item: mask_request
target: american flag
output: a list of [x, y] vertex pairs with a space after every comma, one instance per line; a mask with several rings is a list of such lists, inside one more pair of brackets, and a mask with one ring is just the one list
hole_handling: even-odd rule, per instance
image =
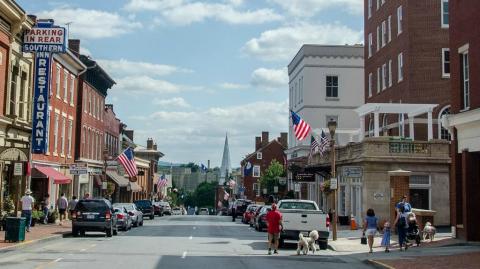
[[228, 182], [230, 187], [230, 188], [234, 188], [234, 187], [236, 184], [236, 182], [232, 179]]
[[134, 159], [134, 156], [132, 148], [128, 147], [122, 154], [117, 157], [117, 159], [122, 165], [126, 171], [128, 175], [132, 178], [137, 176], [138, 172]]
[[168, 184], [168, 180], [166, 179], [164, 174], [162, 174], [158, 180], [157, 185], [157, 190], [159, 190], [164, 187]]
[[304, 120], [300, 118], [300, 116], [295, 113], [296, 112], [291, 111], [291, 115], [294, 129], [296, 138], [299, 140], [302, 140], [306, 138], [311, 129], [311, 128]]
[[310, 155], [313, 156], [313, 154], [319, 150], [319, 144], [313, 135], [311, 137], [311, 144], [310, 151]]
[[230, 195], [225, 191], [224, 192], [224, 200], [228, 200], [228, 199]]
[[322, 133], [320, 138], [319, 149], [320, 155], [323, 156], [323, 155], [327, 150], [329, 146], [330, 141], [325, 134], [323, 130], [322, 129]]

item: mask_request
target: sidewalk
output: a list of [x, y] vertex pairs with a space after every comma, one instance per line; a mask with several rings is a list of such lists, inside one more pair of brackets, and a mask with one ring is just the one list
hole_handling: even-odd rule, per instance
[[64, 221], [63, 225], [61, 226], [57, 224], [48, 224], [46, 225], [38, 224], [30, 228], [30, 232], [25, 232], [25, 241], [21, 242], [5, 242], [5, 231], [0, 231], [0, 252], [8, 251], [10, 249], [23, 246], [42, 241], [50, 240], [63, 237], [63, 235], [71, 232], [71, 221]]

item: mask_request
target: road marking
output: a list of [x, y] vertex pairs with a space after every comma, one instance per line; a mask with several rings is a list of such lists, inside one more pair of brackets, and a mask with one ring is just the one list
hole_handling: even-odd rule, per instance
[[82, 252], [86, 251], [85, 247], [84, 249], [79, 250]]
[[193, 238], [192, 234], [189, 238], [189, 240], [192, 240]]
[[184, 259], [185, 259], [187, 255], [187, 251], [184, 251], [181, 258]]
[[38, 266], [34, 268], [36, 269], [42, 269], [48, 267], [48, 266], [53, 264], [54, 263], [58, 262], [64, 258], [58, 258], [50, 262], [38, 265]]

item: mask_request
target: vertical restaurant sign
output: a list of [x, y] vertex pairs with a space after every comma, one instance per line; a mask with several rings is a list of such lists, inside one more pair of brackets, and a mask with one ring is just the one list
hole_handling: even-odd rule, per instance
[[43, 154], [47, 152], [48, 140], [48, 114], [49, 112], [48, 107], [50, 68], [50, 60], [51, 54], [48, 52], [37, 52], [35, 55], [35, 74], [34, 89], [33, 112], [32, 144], [32, 153], [38, 153]]

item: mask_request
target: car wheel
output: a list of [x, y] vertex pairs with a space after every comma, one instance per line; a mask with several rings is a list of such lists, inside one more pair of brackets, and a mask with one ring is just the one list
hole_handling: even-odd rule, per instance
[[113, 228], [111, 225], [109, 229], [108, 227], [106, 230], [106, 236], [108, 237], [112, 237], [113, 233]]
[[113, 230], [113, 235], [118, 235], [118, 228], [115, 228], [115, 230]]
[[78, 237], [79, 235], [79, 230], [76, 228], [72, 228], [72, 233], [73, 237]]
[[150, 215], [149, 219], [152, 220], [154, 219], [154, 214]]
[[279, 240], [279, 248], [283, 248], [285, 244], [284, 240], [285, 239], [281, 238]]
[[85, 231], [83, 230], [80, 231], [80, 236], [83, 237], [85, 236]]
[[143, 226], [143, 220], [142, 220], [139, 225], [139, 226]]

